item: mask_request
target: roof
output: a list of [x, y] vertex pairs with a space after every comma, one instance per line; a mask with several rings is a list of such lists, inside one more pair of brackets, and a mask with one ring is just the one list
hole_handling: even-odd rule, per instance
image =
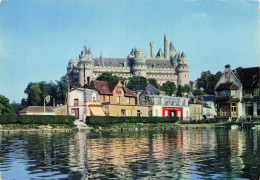
[[214, 101], [214, 95], [201, 95], [197, 96], [198, 99], [202, 99], [201, 98], [205, 101]]
[[113, 93], [111, 92], [107, 82], [104, 81], [94, 80], [91, 82], [90, 88], [92, 88], [96, 89], [99, 93], [100, 94], [112, 95]]
[[118, 66], [123, 67], [125, 66], [125, 62], [128, 67], [128, 62], [126, 58], [109, 58], [103, 57], [105, 58], [96, 57], [98, 58], [94, 58], [93, 65], [96, 66]]
[[159, 95], [160, 90], [150, 84], [146, 83], [147, 84], [143, 84], [139, 85], [132, 89], [132, 91], [137, 91], [142, 90], [143, 92], [139, 95], [143, 95], [144, 93], [149, 91], [151, 93], [149, 94]]
[[219, 84], [219, 85], [216, 90], [219, 91], [217, 90], [227, 89], [232, 90], [236, 90], [240, 88], [235, 84], [233, 82], [229, 82], [227, 83], [223, 83]]
[[[95, 89], [100, 93], [98, 94], [113, 95], [113, 91], [119, 82], [108, 82], [96, 80], [93, 80], [91, 83], [90, 87], [88, 88], [93, 88]], [[123, 86], [122, 88], [123, 88], [125, 95], [126, 96], [130, 96], [135, 97], [135, 95], [132, 91], [127, 88]]]
[[[22, 109], [24, 110], [19, 111], [19, 113], [44, 113], [44, 106], [29, 106], [29, 107]], [[48, 113], [52, 113], [54, 112], [53, 108], [49, 106], [45, 106], [45, 112]]]
[[243, 87], [247, 88], [251, 88], [260, 87], [260, 67], [253, 67], [251, 68], [243, 68], [235, 72], [236, 75], [240, 81], [243, 86]]

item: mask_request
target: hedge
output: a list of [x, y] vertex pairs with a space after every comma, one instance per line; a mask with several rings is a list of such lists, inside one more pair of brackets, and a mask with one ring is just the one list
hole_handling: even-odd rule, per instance
[[120, 123], [150, 123], [154, 124], [161, 123], [175, 123], [180, 118], [176, 117], [131, 117], [121, 117], [103, 116], [89, 116], [87, 117], [86, 118], [86, 122], [88, 125], [99, 126], [105, 126], [109, 124]]
[[39, 124], [43, 125], [52, 124], [72, 124], [76, 119], [76, 117], [75, 116], [71, 116], [51, 115], [3, 115], [5, 116], [0, 116], [0, 124]]

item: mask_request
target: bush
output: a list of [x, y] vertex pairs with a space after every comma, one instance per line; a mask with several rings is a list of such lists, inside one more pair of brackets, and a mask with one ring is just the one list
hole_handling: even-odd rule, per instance
[[120, 117], [102, 116], [89, 116], [87, 117], [86, 118], [86, 122], [88, 125], [99, 126], [105, 126], [109, 124], [122, 123], [150, 123], [154, 124], [161, 123], [175, 123], [178, 119], [178, 117], [131, 117]]
[[75, 116], [68, 116], [50, 115], [6, 115], [4, 116], [0, 116], [0, 124], [39, 124], [43, 125], [52, 124], [73, 124], [76, 118]]

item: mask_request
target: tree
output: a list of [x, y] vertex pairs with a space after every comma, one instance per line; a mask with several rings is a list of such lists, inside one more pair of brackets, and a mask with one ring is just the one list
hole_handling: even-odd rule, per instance
[[182, 97], [184, 92], [185, 92], [185, 88], [183, 86], [179, 85], [177, 88], [177, 91], [176, 95], [180, 97]]
[[14, 114], [13, 108], [12, 107], [9, 103], [9, 99], [4, 96], [0, 95], [0, 117], [1, 115]]
[[138, 85], [142, 84], [146, 84], [147, 83], [147, 79], [145, 77], [139, 76], [133, 76], [135, 77], [131, 77], [128, 79], [127, 88], [132, 89], [136, 87]]
[[73, 67], [73, 68], [68, 75], [69, 88], [71, 89], [74, 88], [81, 87], [80, 83], [79, 82], [79, 76], [77, 71], [75, 67]]
[[204, 92], [208, 94], [214, 94], [214, 90], [215, 86], [222, 74], [220, 71], [215, 74], [215, 75], [210, 72], [211, 71], [206, 71], [201, 73], [201, 77], [197, 79], [199, 84], [199, 87], [204, 89]]
[[43, 105], [43, 102], [41, 101], [42, 91], [40, 87], [40, 84], [36, 83], [32, 83], [32, 82], [28, 84], [27, 87], [24, 92], [27, 94], [27, 98], [26, 103], [27, 101], [27, 106], [36, 106]]
[[176, 93], [176, 86], [174, 82], [166, 81], [168, 82], [163, 83], [160, 89], [165, 92], [165, 94], [169, 95], [170, 97], [171, 95]]
[[97, 80], [108, 82], [117, 82], [121, 79], [117, 76], [115, 75], [113, 75], [110, 73], [103, 73], [97, 77]]
[[183, 86], [183, 91], [186, 93], [190, 93], [192, 91], [192, 87], [190, 85], [186, 84]]
[[201, 95], [205, 95], [207, 94], [202, 91], [204, 90], [198, 89], [194, 89], [192, 92], [194, 96]]
[[160, 86], [157, 82], [157, 80], [153, 78], [149, 78], [148, 81], [148, 83], [152, 85], [158, 89], [160, 88]]
[[25, 108], [20, 104], [18, 103], [12, 103], [11, 106], [13, 110], [14, 113], [18, 114], [19, 112], [20, 111]]
[[57, 97], [56, 102], [59, 104], [65, 104], [67, 92], [68, 90], [68, 81], [66, 77], [67, 76], [62, 76], [60, 81], [56, 81], [57, 83]]

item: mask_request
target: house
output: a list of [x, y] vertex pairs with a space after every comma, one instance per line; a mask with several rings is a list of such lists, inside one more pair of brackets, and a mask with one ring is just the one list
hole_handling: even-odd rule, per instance
[[220, 78], [216, 85], [214, 90], [215, 94], [215, 101], [217, 105], [217, 117], [222, 118], [227, 118], [232, 117], [237, 118], [260, 117], [260, 67], [242, 68], [235, 71], [231, 71], [230, 65], [226, 65], [223, 74]]
[[141, 110], [139, 109], [140, 113], [138, 114], [135, 104], [136, 98], [135, 94], [130, 90], [126, 87], [124, 82], [107, 82], [96, 80], [92, 80], [88, 87], [88, 88], [96, 90], [99, 94], [102, 105], [103, 110], [107, 116], [134, 116], [141, 115]]
[[152, 116], [176, 116], [180, 117], [181, 120], [189, 120], [190, 115], [189, 110], [188, 102], [188, 98], [182, 97], [174, 97], [166, 95], [161, 91], [156, 88], [150, 84], [141, 84], [143, 85], [136, 86], [133, 90], [137, 95], [137, 104], [141, 106], [151, 106], [149, 111]]
[[55, 115], [55, 113], [53, 109], [51, 108], [53, 107], [47, 106], [29, 106], [29, 107], [22, 109], [24, 110], [19, 111], [19, 115]]
[[97, 116], [105, 116], [103, 109], [102, 111], [102, 106], [99, 94], [96, 90], [84, 88], [77, 88], [70, 90], [68, 93], [67, 99], [67, 103], [68, 111], [69, 115], [73, 115], [77, 117], [78, 120], [85, 120], [86, 116], [92, 116], [90, 115]]
[[203, 119], [203, 108], [204, 110], [203, 106], [205, 106], [205, 102], [200, 99], [199, 99], [195, 96], [189, 94], [188, 96], [189, 100], [190, 117], [191, 120], [199, 120]]
[[198, 94], [197, 99], [203, 102], [203, 116], [207, 118], [213, 118], [217, 115], [216, 111], [215, 102], [214, 95], [199, 95]]

